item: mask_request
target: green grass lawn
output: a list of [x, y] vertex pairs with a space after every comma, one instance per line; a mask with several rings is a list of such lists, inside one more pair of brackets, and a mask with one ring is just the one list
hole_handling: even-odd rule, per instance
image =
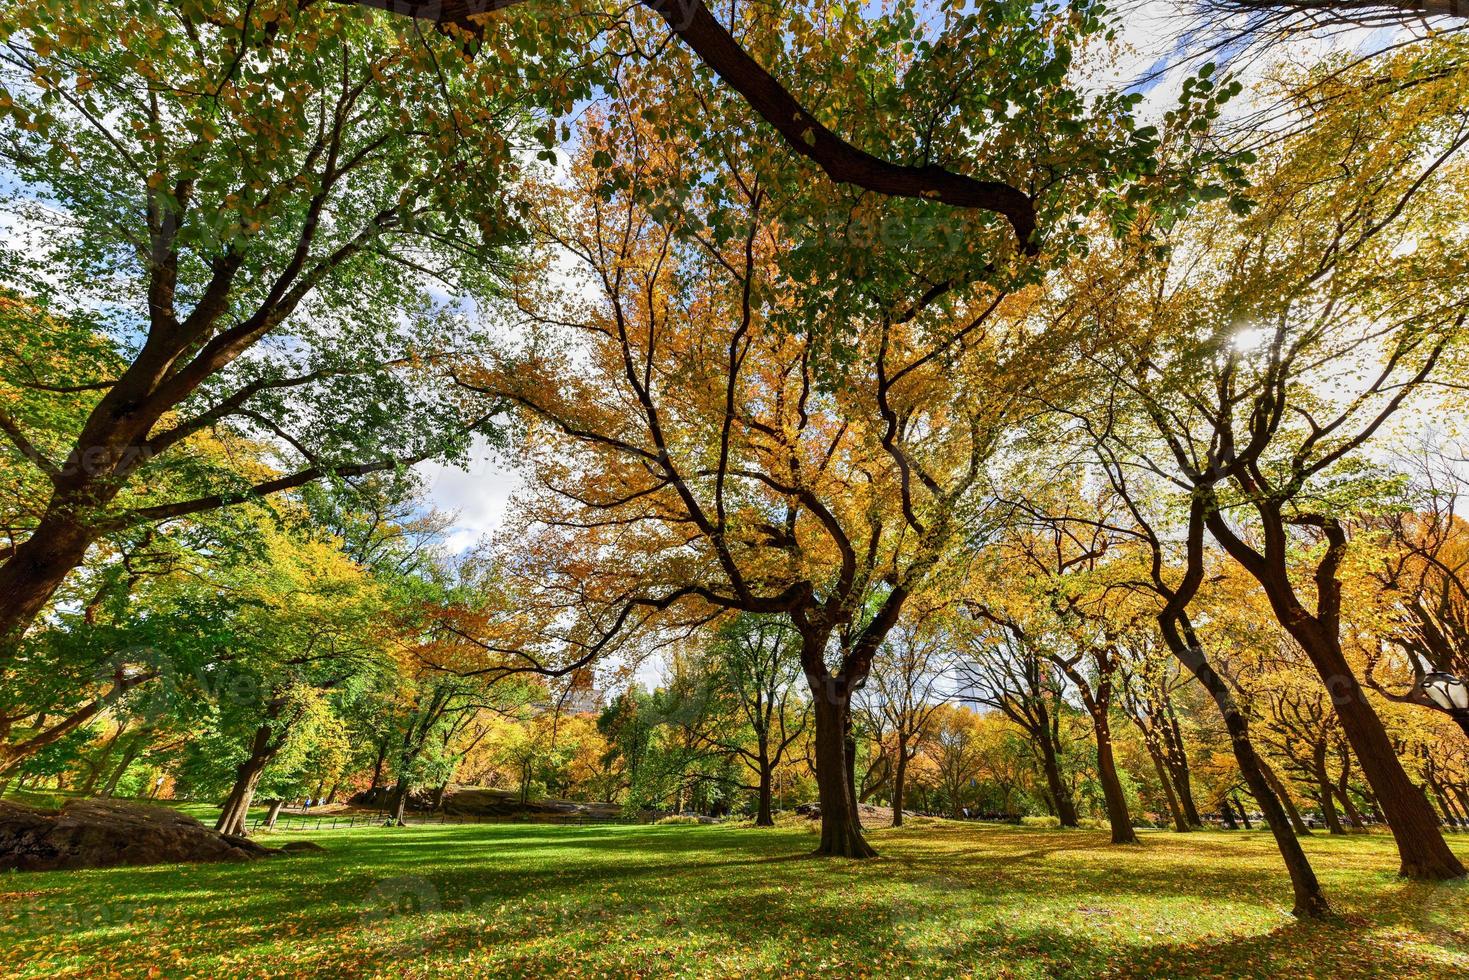
[[477, 825], [273, 835], [275, 840], [313, 839], [330, 852], [237, 865], [204, 865], [0, 875], [0, 975], [24, 977], [129, 976], [800, 976], [978, 976], [1461, 977], [1469, 975], [1469, 888], [1399, 882], [1390, 839], [1383, 836], [1309, 839], [1307, 849], [1342, 917], [1333, 923], [1300, 925], [1288, 916], [1289, 891], [1267, 835], [1257, 832], [1145, 833], [1140, 847], [1109, 847], [1104, 834], [937, 823], [872, 834], [883, 856], [869, 863], [807, 858], [816, 838], [802, 827], [767, 830], [714, 826], [620, 826]]

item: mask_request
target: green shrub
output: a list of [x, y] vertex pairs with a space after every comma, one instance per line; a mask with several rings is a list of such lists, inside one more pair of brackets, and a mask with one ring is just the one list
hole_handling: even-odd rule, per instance
[[1107, 820], [1100, 818], [1088, 817], [1078, 819], [1078, 827], [1090, 830], [1099, 830], [1110, 829], [1110, 824]]
[[658, 825], [678, 825], [699, 824], [701, 821], [697, 817], [685, 815], [669, 815], [654, 821]]
[[1021, 818], [1021, 822], [1025, 827], [1054, 829], [1060, 826], [1059, 818], [1055, 816], [1026, 816]]

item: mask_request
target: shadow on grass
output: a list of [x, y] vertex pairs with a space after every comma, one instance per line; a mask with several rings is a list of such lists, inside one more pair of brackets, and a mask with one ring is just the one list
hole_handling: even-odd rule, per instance
[[[712, 827], [564, 827], [475, 825], [296, 835], [321, 842], [329, 852], [239, 865], [195, 865], [0, 877], [0, 960], [38, 977], [91, 974], [104, 962], [150, 963], [160, 947], [184, 948], [181, 972], [289, 973], [297, 969], [341, 975], [400, 975], [415, 963], [483, 961], [484, 972], [544, 974], [575, 960], [598, 972], [658, 972], [663, 967], [699, 974], [776, 972], [815, 955], [844, 958], [840, 973], [993, 974], [1003, 968], [1045, 975], [1355, 976], [1377, 971], [1417, 976], [1461, 975], [1445, 965], [1466, 951], [1462, 931], [1466, 889], [1406, 885], [1393, 880], [1391, 842], [1368, 842], [1351, 851], [1352, 874], [1320, 869], [1346, 920], [1296, 924], [1283, 911], [1290, 894], [1268, 840], [1206, 834], [1147, 835], [1141, 848], [1110, 848], [1104, 832], [1054, 832], [942, 825], [875, 834], [882, 858], [867, 862], [808, 858], [816, 838], [803, 830], [748, 832]], [[734, 958], [717, 969], [706, 964], [719, 954]]]

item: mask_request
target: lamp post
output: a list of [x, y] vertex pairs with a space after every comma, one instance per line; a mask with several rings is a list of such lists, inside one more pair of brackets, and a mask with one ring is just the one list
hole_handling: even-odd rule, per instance
[[1430, 702], [1436, 707], [1450, 715], [1469, 736], [1469, 684], [1457, 676], [1446, 672], [1437, 671], [1425, 675], [1419, 685]]

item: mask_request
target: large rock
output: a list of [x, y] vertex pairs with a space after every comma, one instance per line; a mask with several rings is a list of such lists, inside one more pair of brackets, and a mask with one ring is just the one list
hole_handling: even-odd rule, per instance
[[134, 804], [113, 800], [78, 799], [67, 802], [59, 811], [41, 810], [0, 801], [0, 870], [45, 870], [91, 868], [162, 863], [240, 861], [282, 853], [247, 840], [218, 834], [187, 814], [165, 807]]

